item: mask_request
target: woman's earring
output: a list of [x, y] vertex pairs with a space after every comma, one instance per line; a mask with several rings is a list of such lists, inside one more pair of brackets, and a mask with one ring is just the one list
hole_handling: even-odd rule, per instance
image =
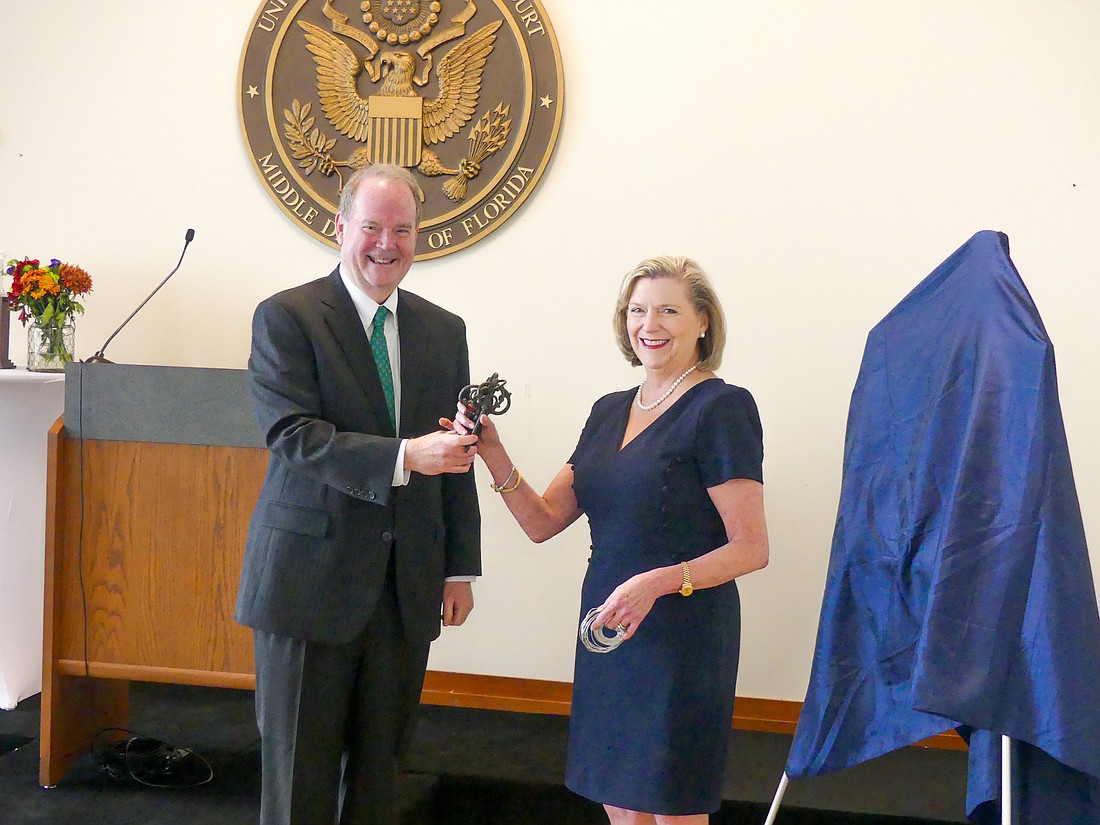
[[699, 338], [701, 339], [705, 338], [706, 332], [705, 330], [699, 334]]

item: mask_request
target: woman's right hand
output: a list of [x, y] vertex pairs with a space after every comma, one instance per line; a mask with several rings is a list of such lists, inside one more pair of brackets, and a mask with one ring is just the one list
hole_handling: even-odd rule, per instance
[[465, 406], [461, 402], [456, 405], [456, 413], [453, 421], [446, 419], [440, 419], [441, 423], [446, 422], [447, 426], [460, 434], [466, 434], [472, 431], [474, 423], [467, 414]]
[[[503, 446], [494, 423], [489, 415], [481, 415], [481, 428], [478, 438], [478, 451], [486, 459], [485, 451], [494, 452], [503, 450]], [[454, 420], [439, 418], [440, 425], [461, 435], [465, 435], [473, 432], [474, 422], [469, 417], [463, 404], [458, 404]]]

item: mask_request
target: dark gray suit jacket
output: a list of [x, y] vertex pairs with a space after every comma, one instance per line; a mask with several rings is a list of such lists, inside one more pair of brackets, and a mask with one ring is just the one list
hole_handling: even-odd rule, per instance
[[[410, 642], [426, 642], [438, 637], [444, 577], [480, 574], [480, 519], [473, 474], [412, 475], [407, 487], [391, 486], [399, 443], [390, 421], [366, 332], [337, 270], [326, 277], [280, 293], [262, 302], [254, 314], [252, 351], [249, 363], [254, 410], [271, 453], [266, 476], [249, 528], [235, 618], [248, 627], [299, 639], [335, 644], [351, 641], [364, 627], [380, 595], [391, 548], [395, 554], [397, 590], [403, 625]], [[416, 437], [438, 429], [438, 417], [453, 415], [458, 393], [470, 380], [464, 322], [457, 316], [403, 289], [398, 306], [401, 364], [401, 437]]]

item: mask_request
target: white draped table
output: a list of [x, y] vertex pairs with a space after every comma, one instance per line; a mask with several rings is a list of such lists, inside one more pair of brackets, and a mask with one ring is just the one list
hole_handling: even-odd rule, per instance
[[15, 369], [0, 371], [0, 708], [12, 710], [20, 700], [41, 692], [42, 666], [47, 433], [64, 409], [64, 375], [56, 373], [36, 373]]

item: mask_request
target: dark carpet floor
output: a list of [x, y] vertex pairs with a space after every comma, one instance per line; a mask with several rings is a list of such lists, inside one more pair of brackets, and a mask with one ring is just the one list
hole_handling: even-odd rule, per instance
[[[211, 782], [188, 788], [147, 787], [131, 779], [115, 779], [92, 753], [79, 762], [57, 787], [44, 790], [37, 785], [39, 704], [37, 696], [0, 715], [0, 824], [89, 823], [93, 825], [253, 825], [257, 821], [260, 764], [251, 692], [137, 683], [132, 687], [130, 727], [134, 734], [166, 743], [174, 754], [185, 748], [195, 751], [178, 764], [174, 778], [203, 775], [207, 761], [214, 772]], [[606, 821], [599, 806], [573, 795], [563, 787], [567, 719], [563, 717], [423, 706], [400, 791], [407, 825], [601, 825]], [[844, 772], [791, 783], [776, 825], [936, 825], [965, 822], [966, 754], [910, 747]], [[712, 825], [762, 825], [784, 765], [790, 736], [734, 730], [722, 810], [712, 817]]]

